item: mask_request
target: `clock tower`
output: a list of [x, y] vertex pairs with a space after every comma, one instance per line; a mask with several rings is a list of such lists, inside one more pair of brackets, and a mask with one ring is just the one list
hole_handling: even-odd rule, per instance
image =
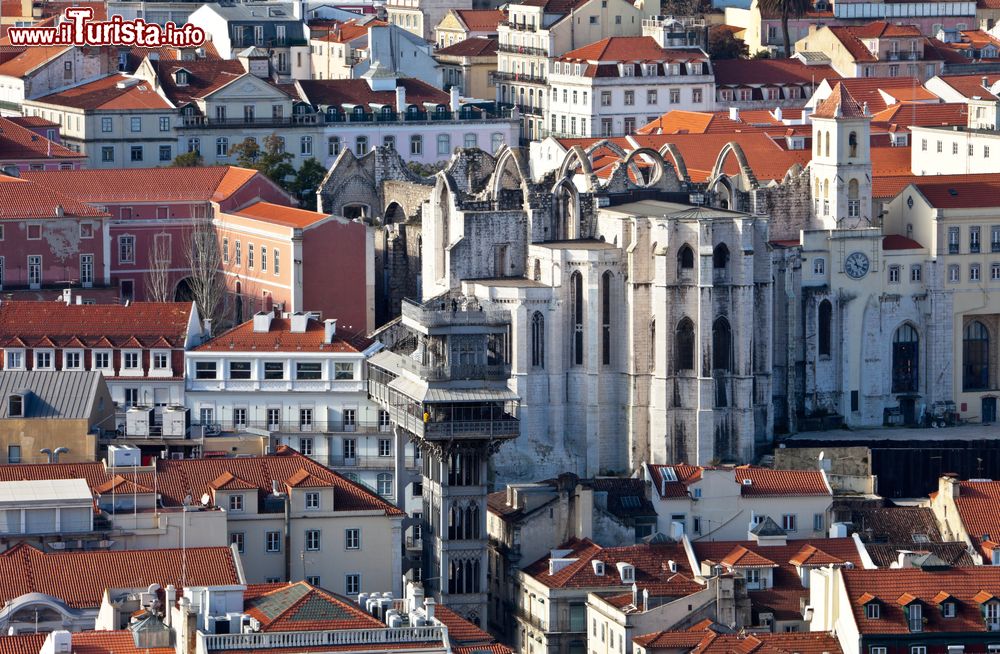
[[877, 217], [872, 217], [871, 182], [870, 130], [871, 117], [867, 104], [863, 105], [853, 98], [845, 86], [838, 82], [829, 96], [818, 105], [812, 115], [813, 151], [810, 165], [811, 187], [816, 223], [824, 229], [851, 229], [877, 226]]

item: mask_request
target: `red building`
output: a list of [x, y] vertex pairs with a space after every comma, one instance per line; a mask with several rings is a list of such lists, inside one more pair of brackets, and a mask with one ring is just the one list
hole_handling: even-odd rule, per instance
[[194, 221], [213, 216], [213, 203], [223, 210], [231, 210], [261, 199], [283, 204], [291, 203], [289, 197], [277, 185], [257, 171], [228, 166], [221, 167], [113, 169], [24, 173], [25, 179], [110, 214], [108, 238], [110, 283], [119, 285], [122, 299], [150, 300], [146, 287], [153, 264], [153, 255], [167, 256], [166, 266], [169, 274], [170, 299], [175, 298], [181, 281], [189, 275], [189, 266], [183, 246]]
[[68, 149], [59, 143], [59, 125], [36, 117], [26, 118], [8, 118], [0, 117], [0, 168], [13, 167], [20, 171], [69, 170], [81, 168], [86, 160], [85, 156]]

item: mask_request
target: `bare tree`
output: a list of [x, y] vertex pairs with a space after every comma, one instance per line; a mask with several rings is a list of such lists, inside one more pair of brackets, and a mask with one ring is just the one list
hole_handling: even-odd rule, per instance
[[147, 300], [155, 302], [166, 302], [172, 300], [170, 277], [170, 268], [171, 254], [170, 235], [163, 232], [154, 235], [153, 242], [150, 248], [149, 257], [149, 266], [145, 282]]
[[191, 292], [200, 314], [204, 318], [219, 320], [226, 292], [222, 272], [222, 258], [216, 232], [210, 220], [204, 219], [197, 221], [186, 235], [185, 251], [190, 274], [188, 281]]

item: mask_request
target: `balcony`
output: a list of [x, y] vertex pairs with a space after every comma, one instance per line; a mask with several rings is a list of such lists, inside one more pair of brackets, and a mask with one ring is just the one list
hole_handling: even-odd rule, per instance
[[289, 421], [280, 421], [276, 422], [268, 421], [249, 420], [243, 421], [223, 420], [202, 423], [198, 421], [193, 421], [191, 426], [193, 432], [197, 428], [202, 431], [206, 437], [218, 435], [224, 432], [245, 432], [251, 430], [262, 432], [306, 434], [315, 433], [389, 433], [388, 425], [381, 425], [376, 421], [356, 421], [352, 422], [338, 421], [323, 421], [315, 420], [311, 422]]
[[959, 252], [959, 244], [957, 243], [949, 243], [948, 246], [948, 253], [951, 254], [958, 254]]
[[498, 71], [494, 71], [490, 73], [493, 79], [497, 82], [513, 82], [524, 83], [545, 84], [547, 79], [543, 76], [525, 73], [506, 72]]
[[515, 54], [521, 54], [535, 56], [547, 57], [548, 53], [547, 49], [535, 47], [510, 45], [505, 44], [498, 47], [498, 51], [501, 52]]
[[254, 649], [341, 647], [351, 649], [355, 646], [363, 646], [363, 649], [378, 649], [377, 644], [404, 643], [435, 643], [446, 642], [447, 637], [446, 628], [439, 626], [424, 626], [375, 629], [351, 629], [319, 631], [279, 632], [266, 632], [231, 634], [207, 634], [199, 631], [197, 651], [249, 650]]
[[514, 30], [523, 31], [528, 31], [532, 32], [536, 31], [536, 25], [534, 22], [528, 23], [520, 23], [509, 21], [505, 21], [498, 23], [498, 26], [504, 26]]
[[515, 607], [513, 612], [517, 620], [530, 625], [542, 631], [547, 631], [547, 621], [540, 617], [527, 612], [519, 607]]
[[451, 309], [446, 302], [442, 302], [438, 307], [433, 307], [426, 304], [420, 304], [408, 299], [404, 299], [402, 305], [402, 315], [404, 320], [410, 320], [425, 328], [459, 326], [487, 326], [506, 327], [511, 320], [507, 311], [490, 309], [484, 310], [477, 310]]
[[254, 128], [287, 127], [306, 125], [315, 125], [319, 124], [318, 114], [297, 114], [292, 116], [266, 117], [252, 117], [222, 118], [187, 115], [181, 117], [176, 127], [187, 128], [226, 128], [237, 127]]
[[494, 364], [471, 364], [449, 363], [438, 365], [421, 364], [408, 357], [402, 357], [401, 361], [402, 367], [416, 374], [424, 381], [475, 380], [503, 381], [509, 378], [511, 373], [511, 365], [506, 363]]

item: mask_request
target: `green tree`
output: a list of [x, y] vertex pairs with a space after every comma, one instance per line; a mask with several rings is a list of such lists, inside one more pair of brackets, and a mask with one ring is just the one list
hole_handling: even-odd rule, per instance
[[235, 157], [238, 165], [242, 167], [258, 170], [286, 190], [291, 190], [291, 179], [295, 174], [295, 170], [290, 162], [294, 157], [284, 149], [284, 139], [273, 133], [264, 139], [263, 147], [250, 137], [230, 148], [230, 156]]
[[792, 51], [788, 24], [790, 18], [802, 17], [812, 6], [811, 0], [758, 0], [758, 9], [763, 17], [779, 16], [781, 21], [782, 33], [784, 41], [784, 58], [790, 58]]
[[712, 60], [733, 59], [746, 58], [748, 49], [745, 42], [735, 37], [729, 30], [721, 29], [714, 29], [710, 31], [708, 39], [708, 53]]
[[192, 151], [186, 153], [180, 154], [175, 157], [169, 167], [199, 167], [203, 165], [203, 158], [198, 151]]
[[325, 176], [327, 171], [317, 159], [310, 158], [305, 161], [297, 172], [289, 190], [298, 198], [304, 208], [311, 210], [316, 210], [316, 191]]

